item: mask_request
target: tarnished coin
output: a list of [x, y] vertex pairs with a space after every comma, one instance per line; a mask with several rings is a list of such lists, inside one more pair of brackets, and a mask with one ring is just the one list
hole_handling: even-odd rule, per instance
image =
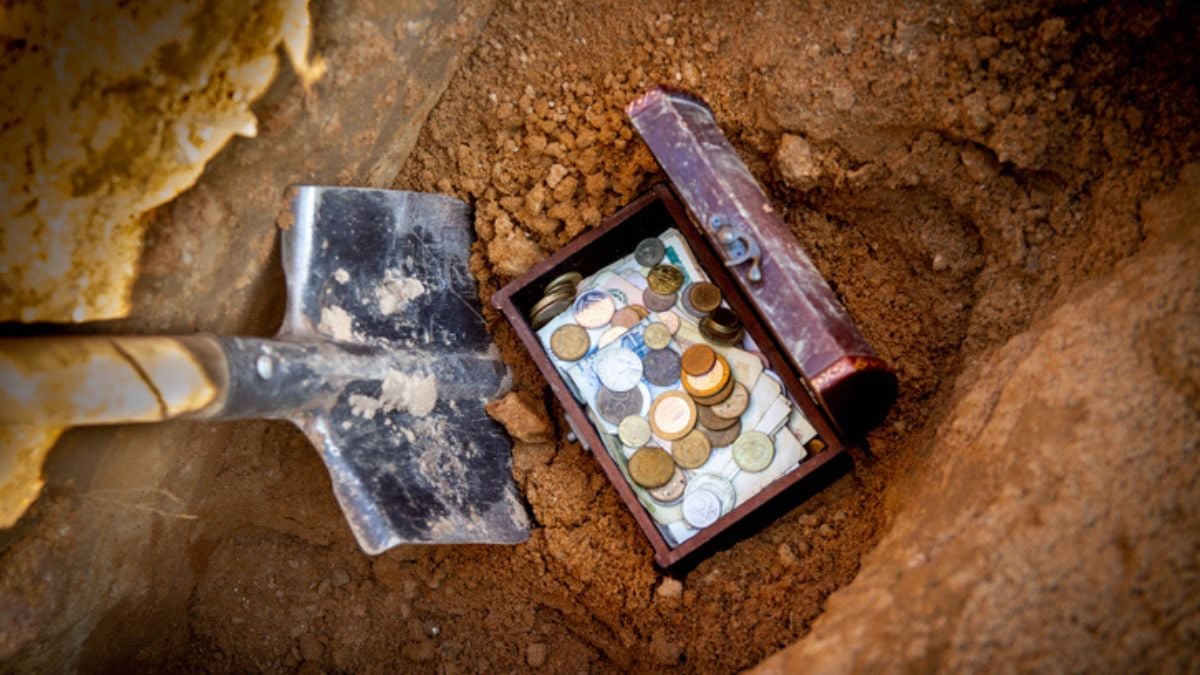
[[643, 373], [643, 366], [642, 361], [634, 351], [622, 346], [613, 346], [598, 353], [595, 358], [594, 366], [596, 374], [604, 386], [614, 391], [627, 391], [634, 388], [641, 381]]
[[698, 327], [699, 331], [705, 339], [714, 344], [724, 346], [737, 346], [741, 344], [743, 340], [745, 332], [743, 328], [739, 326], [735, 331], [728, 333], [721, 333], [716, 331], [707, 317], [700, 321]]
[[651, 438], [651, 428], [649, 424], [642, 416], [636, 415], [630, 415], [622, 419], [618, 427], [618, 435], [622, 443], [629, 447], [640, 447], [646, 444]]
[[709, 324], [716, 331], [722, 334], [729, 334], [741, 329], [743, 324], [740, 318], [730, 309], [726, 307], [717, 307], [709, 313]]
[[588, 332], [578, 324], [564, 324], [553, 332], [550, 339], [550, 347], [555, 356], [565, 361], [575, 361], [585, 356], [590, 346], [590, 338]]
[[677, 298], [677, 293], [660, 294], [650, 289], [646, 289], [643, 293], [643, 302], [645, 302], [647, 308], [656, 312], [664, 312], [674, 306]]
[[577, 297], [574, 302], [574, 318], [582, 326], [586, 328], [599, 328], [609, 323], [615, 311], [615, 300], [607, 291], [595, 289], [585, 292]]
[[531, 316], [538, 314], [549, 305], [559, 303], [565, 300], [571, 302], [574, 300], [574, 291], [570, 289], [561, 289], [546, 294], [538, 302], [534, 304], [530, 311]]
[[676, 334], [680, 326], [680, 319], [674, 312], [668, 311], [657, 313], [657, 319], [667, 326], [672, 336]]
[[680, 469], [676, 467], [671, 479], [662, 487], [649, 490], [648, 494], [657, 501], [664, 504], [670, 504], [680, 499], [686, 490], [687, 482], [686, 474]]
[[536, 330], [544, 326], [557, 316], [571, 307], [574, 299], [573, 292], [567, 292], [562, 294], [545, 297], [535, 305], [530, 314], [530, 320], [532, 327]]
[[739, 417], [728, 418], [722, 417], [716, 414], [713, 406], [702, 405], [698, 404], [697, 407], [699, 424], [705, 428], [716, 431], [727, 429], [735, 424], [739, 421]]
[[769, 466], [774, 457], [774, 443], [770, 437], [760, 431], [747, 431], [734, 441], [732, 451], [734, 461], [743, 470], [753, 473], [762, 471]]
[[643, 334], [643, 341], [649, 349], [658, 350], [666, 348], [669, 344], [671, 339], [671, 331], [663, 322], [652, 322], [645, 327]]
[[746, 410], [749, 404], [750, 398], [749, 392], [745, 386], [740, 383], [735, 383], [733, 389], [728, 398], [717, 404], [711, 406], [711, 412], [719, 417], [733, 419], [739, 418]]
[[660, 264], [651, 268], [646, 276], [647, 282], [651, 290], [661, 295], [667, 295], [675, 293], [681, 288], [684, 282], [684, 274], [679, 268], [669, 264]]
[[602, 348], [612, 343], [626, 333], [629, 329], [619, 326], [611, 326], [599, 336], [597, 342], [598, 348]]
[[642, 318], [636, 310], [631, 306], [627, 306], [615, 311], [610, 322], [614, 326], [619, 326], [627, 329], [637, 324]]
[[706, 345], [697, 344], [690, 347], [683, 353], [681, 363], [683, 371], [691, 375], [702, 375], [711, 371], [716, 363], [716, 353], [712, 348]]
[[704, 398], [711, 397], [717, 394], [726, 386], [732, 374], [727, 361], [720, 355], [716, 353], [714, 366], [707, 372], [701, 375], [686, 374], [683, 378], [684, 389], [691, 395]]
[[676, 305], [682, 310], [684, 314], [694, 319], [701, 319], [706, 315], [699, 311], [691, 304], [690, 295], [690, 290], [696, 283], [685, 285], [679, 293], [679, 298]]
[[681, 438], [694, 428], [697, 416], [695, 405], [688, 395], [679, 391], [667, 391], [654, 400], [648, 417], [655, 434], [667, 440], [675, 440]]
[[618, 392], [605, 388], [601, 388], [596, 397], [596, 409], [601, 418], [613, 424], [618, 424], [628, 416], [641, 414], [646, 404], [646, 395], [640, 386], [626, 391]]
[[723, 402], [732, 393], [735, 383], [731, 376], [719, 391], [708, 396], [692, 396], [697, 405], [710, 406]]
[[682, 514], [685, 521], [694, 528], [701, 529], [712, 525], [721, 516], [722, 506], [719, 497], [708, 489], [698, 489], [686, 492], [682, 504]]
[[634, 256], [636, 262], [644, 267], [653, 267], [661, 263], [665, 255], [665, 247], [661, 240], [657, 238], [649, 238], [640, 242], [635, 249]]
[[675, 469], [675, 464], [669, 453], [659, 447], [645, 446], [636, 451], [629, 459], [627, 467], [633, 481], [644, 488], [658, 488], [670, 481]]
[[735, 421], [734, 425], [722, 430], [714, 430], [701, 426], [701, 430], [709, 439], [714, 448], [719, 448], [728, 446], [735, 442], [737, 438], [741, 435], [741, 419]]
[[687, 294], [690, 305], [696, 310], [702, 314], [707, 314], [715, 310], [720, 306], [723, 298], [720, 290], [715, 284], [708, 282], [698, 282], [691, 285]]
[[679, 355], [671, 349], [650, 350], [643, 359], [643, 371], [645, 379], [651, 383], [661, 387], [669, 386], [679, 381], [681, 372]]
[[673, 442], [671, 448], [672, 454], [676, 463], [684, 469], [695, 469], [700, 467], [708, 461], [712, 448], [711, 441], [700, 430], [694, 429], [682, 438]]
[[562, 274], [551, 281], [546, 285], [544, 293], [548, 295], [554, 291], [563, 288], [570, 288], [573, 295], [574, 291], [574, 287], [583, 280], [583, 276], [578, 272], [573, 271]]

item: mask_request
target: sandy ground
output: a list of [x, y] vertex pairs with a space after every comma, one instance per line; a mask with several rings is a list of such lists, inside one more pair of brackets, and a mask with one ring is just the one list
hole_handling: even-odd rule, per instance
[[[1194, 11], [1179, 2], [1160, 7], [1027, 2], [996, 8], [966, 2], [888, 7], [873, 3], [683, 3], [645, 2], [517, 2], [497, 4], [431, 115], [393, 187], [456, 193], [476, 204], [477, 249], [472, 262], [483, 297], [662, 178], [621, 114], [624, 104], [652, 83], [673, 82], [707, 98], [726, 132], [875, 347], [900, 373], [901, 398], [889, 419], [856, 454], [853, 472], [749, 539], [714, 555], [681, 579], [666, 578], [651, 564], [651, 552], [589, 454], [564, 438], [514, 447], [514, 473], [537, 522], [531, 541], [521, 547], [404, 548], [373, 559], [359, 554], [329, 493], [325, 470], [299, 433], [281, 424], [249, 423], [196, 432], [222, 434], [215, 467], [190, 509], [204, 518], [187, 533], [188, 594], [179, 611], [115, 613], [92, 633], [83, 660], [100, 667], [139, 662], [187, 670], [586, 671], [683, 669], [705, 673], [743, 669], [800, 640], [776, 667], [897, 668], [889, 653], [917, 670], [995, 667], [996, 642], [1029, 632], [1026, 665], [1089, 668], [1111, 664], [1166, 663], [1196, 637], [1196, 464], [1166, 460], [1196, 450], [1195, 243], [1177, 234], [1196, 221], [1177, 189], [1182, 168], [1198, 156]], [[1047, 460], [1051, 444], [1085, 457], [1090, 444], [1111, 444], [1069, 501], [1014, 456]], [[561, 415], [507, 326], [492, 314], [493, 330], [521, 390], [555, 429]], [[1110, 515], [1138, 502], [1159, 505], [1119, 524], [1133, 563], [1099, 571], [1076, 562], [1096, 547], [1117, 546]], [[1042, 570], [1066, 590], [1023, 614], [988, 599], [1017, 597]], [[958, 583], [996, 594], [967, 597], [973, 622], [944, 623], [956, 608], [930, 601], [958, 571]], [[159, 621], [172, 640], [142, 649], [119, 636], [130, 621]], [[1148, 442], [1133, 469], [1112, 459], [1130, 418]], [[1146, 610], [1125, 622], [1104, 620], [1135, 595]], [[1027, 543], [1017, 559], [986, 555], [1009, 538]], [[981, 501], [1000, 514], [985, 531], [973, 526]], [[922, 567], [907, 549], [940, 563], [898, 581], [895, 570]], [[1089, 528], [1098, 535], [1052, 548], [1045, 541]], [[1073, 515], [1022, 516], [1040, 500]], [[1156, 326], [1141, 343], [1110, 326]], [[1076, 419], [1035, 412], [1079, 402]], [[916, 543], [941, 537], [961, 537], [957, 550]], [[1002, 576], [1010, 585], [986, 582], [1015, 564], [1029, 574]], [[1161, 530], [1173, 545], [1138, 548]], [[991, 415], [1026, 407], [1021, 423]], [[1083, 469], [1066, 464], [1046, 474], [1071, 477]], [[1140, 478], [1107, 490], [1124, 470]], [[1114, 354], [1113, 370], [1088, 347]], [[1114, 605], [1086, 602], [1099, 589]], [[1123, 415], [1085, 415], [1097, 405]], [[1075, 621], [1077, 631], [1041, 630]], [[1128, 378], [1109, 394], [1109, 377]]]

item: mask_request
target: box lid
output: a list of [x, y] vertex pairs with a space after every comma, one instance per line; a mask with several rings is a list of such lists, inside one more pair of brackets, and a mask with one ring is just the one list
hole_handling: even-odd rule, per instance
[[626, 112], [715, 250], [723, 256], [738, 285], [791, 362], [810, 383], [819, 400], [847, 437], [858, 437], [880, 423], [896, 397], [896, 378], [870, 347], [841, 303], [770, 203], [767, 196], [720, 129], [709, 106], [693, 94], [658, 86], [630, 104]]

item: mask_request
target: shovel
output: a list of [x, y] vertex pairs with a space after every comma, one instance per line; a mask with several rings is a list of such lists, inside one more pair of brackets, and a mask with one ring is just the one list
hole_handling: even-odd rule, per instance
[[292, 227], [282, 233], [282, 254], [287, 284], [287, 308], [282, 327], [274, 339], [197, 335], [177, 337], [76, 336], [0, 339], [0, 425], [15, 425], [17, 438], [41, 427], [159, 421], [170, 419], [286, 418], [303, 430], [319, 451], [331, 475], [334, 493], [363, 551], [374, 555], [402, 543], [520, 543], [528, 538], [528, 519], [511, 479], [509, 438], [486, 414], [483, 404], [509, 390], [509, 374], [489, 339], [467, 263], [471, 242], [469, 206], [456, 199], [440, 195], [396, 191], [305, 186], [295, 190]]

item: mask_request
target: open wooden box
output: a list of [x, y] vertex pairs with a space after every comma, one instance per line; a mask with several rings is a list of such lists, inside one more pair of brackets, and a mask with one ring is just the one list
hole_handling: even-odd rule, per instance
[[[511, 324], [550, 385], [577, 437], [594, 455], [652, 545], [658, 565], [675, 566], [719, 536], [736, 530], [737, 523], [843, 454], [845, 440], [856, 438], [883, 418], [895, 397], [896, 379], [870, 349], [787, 228], [774, 213], [761, 190], [723, 136], [704, 103], [684, 93], [657, 88], [629, 106], [631, 119], [671, 178], [674, 186], [658, 185], [497, 292], [491, 300]], [[729, 307], [736, 312], [792, 398], [828, 447], [810, 455], [792, 470], [678, 546], [671, 547], [635, 495], [581, 406], [545, 352], [527, 317], [549, 280], [571, 270], [588, 277], [620, 257], [631, 254], [639, 242], [674, 227], [682, 234], [712, 282], [719, 286]], [[719, 236], [720, 225], [729, 225], [739, 237]]]

